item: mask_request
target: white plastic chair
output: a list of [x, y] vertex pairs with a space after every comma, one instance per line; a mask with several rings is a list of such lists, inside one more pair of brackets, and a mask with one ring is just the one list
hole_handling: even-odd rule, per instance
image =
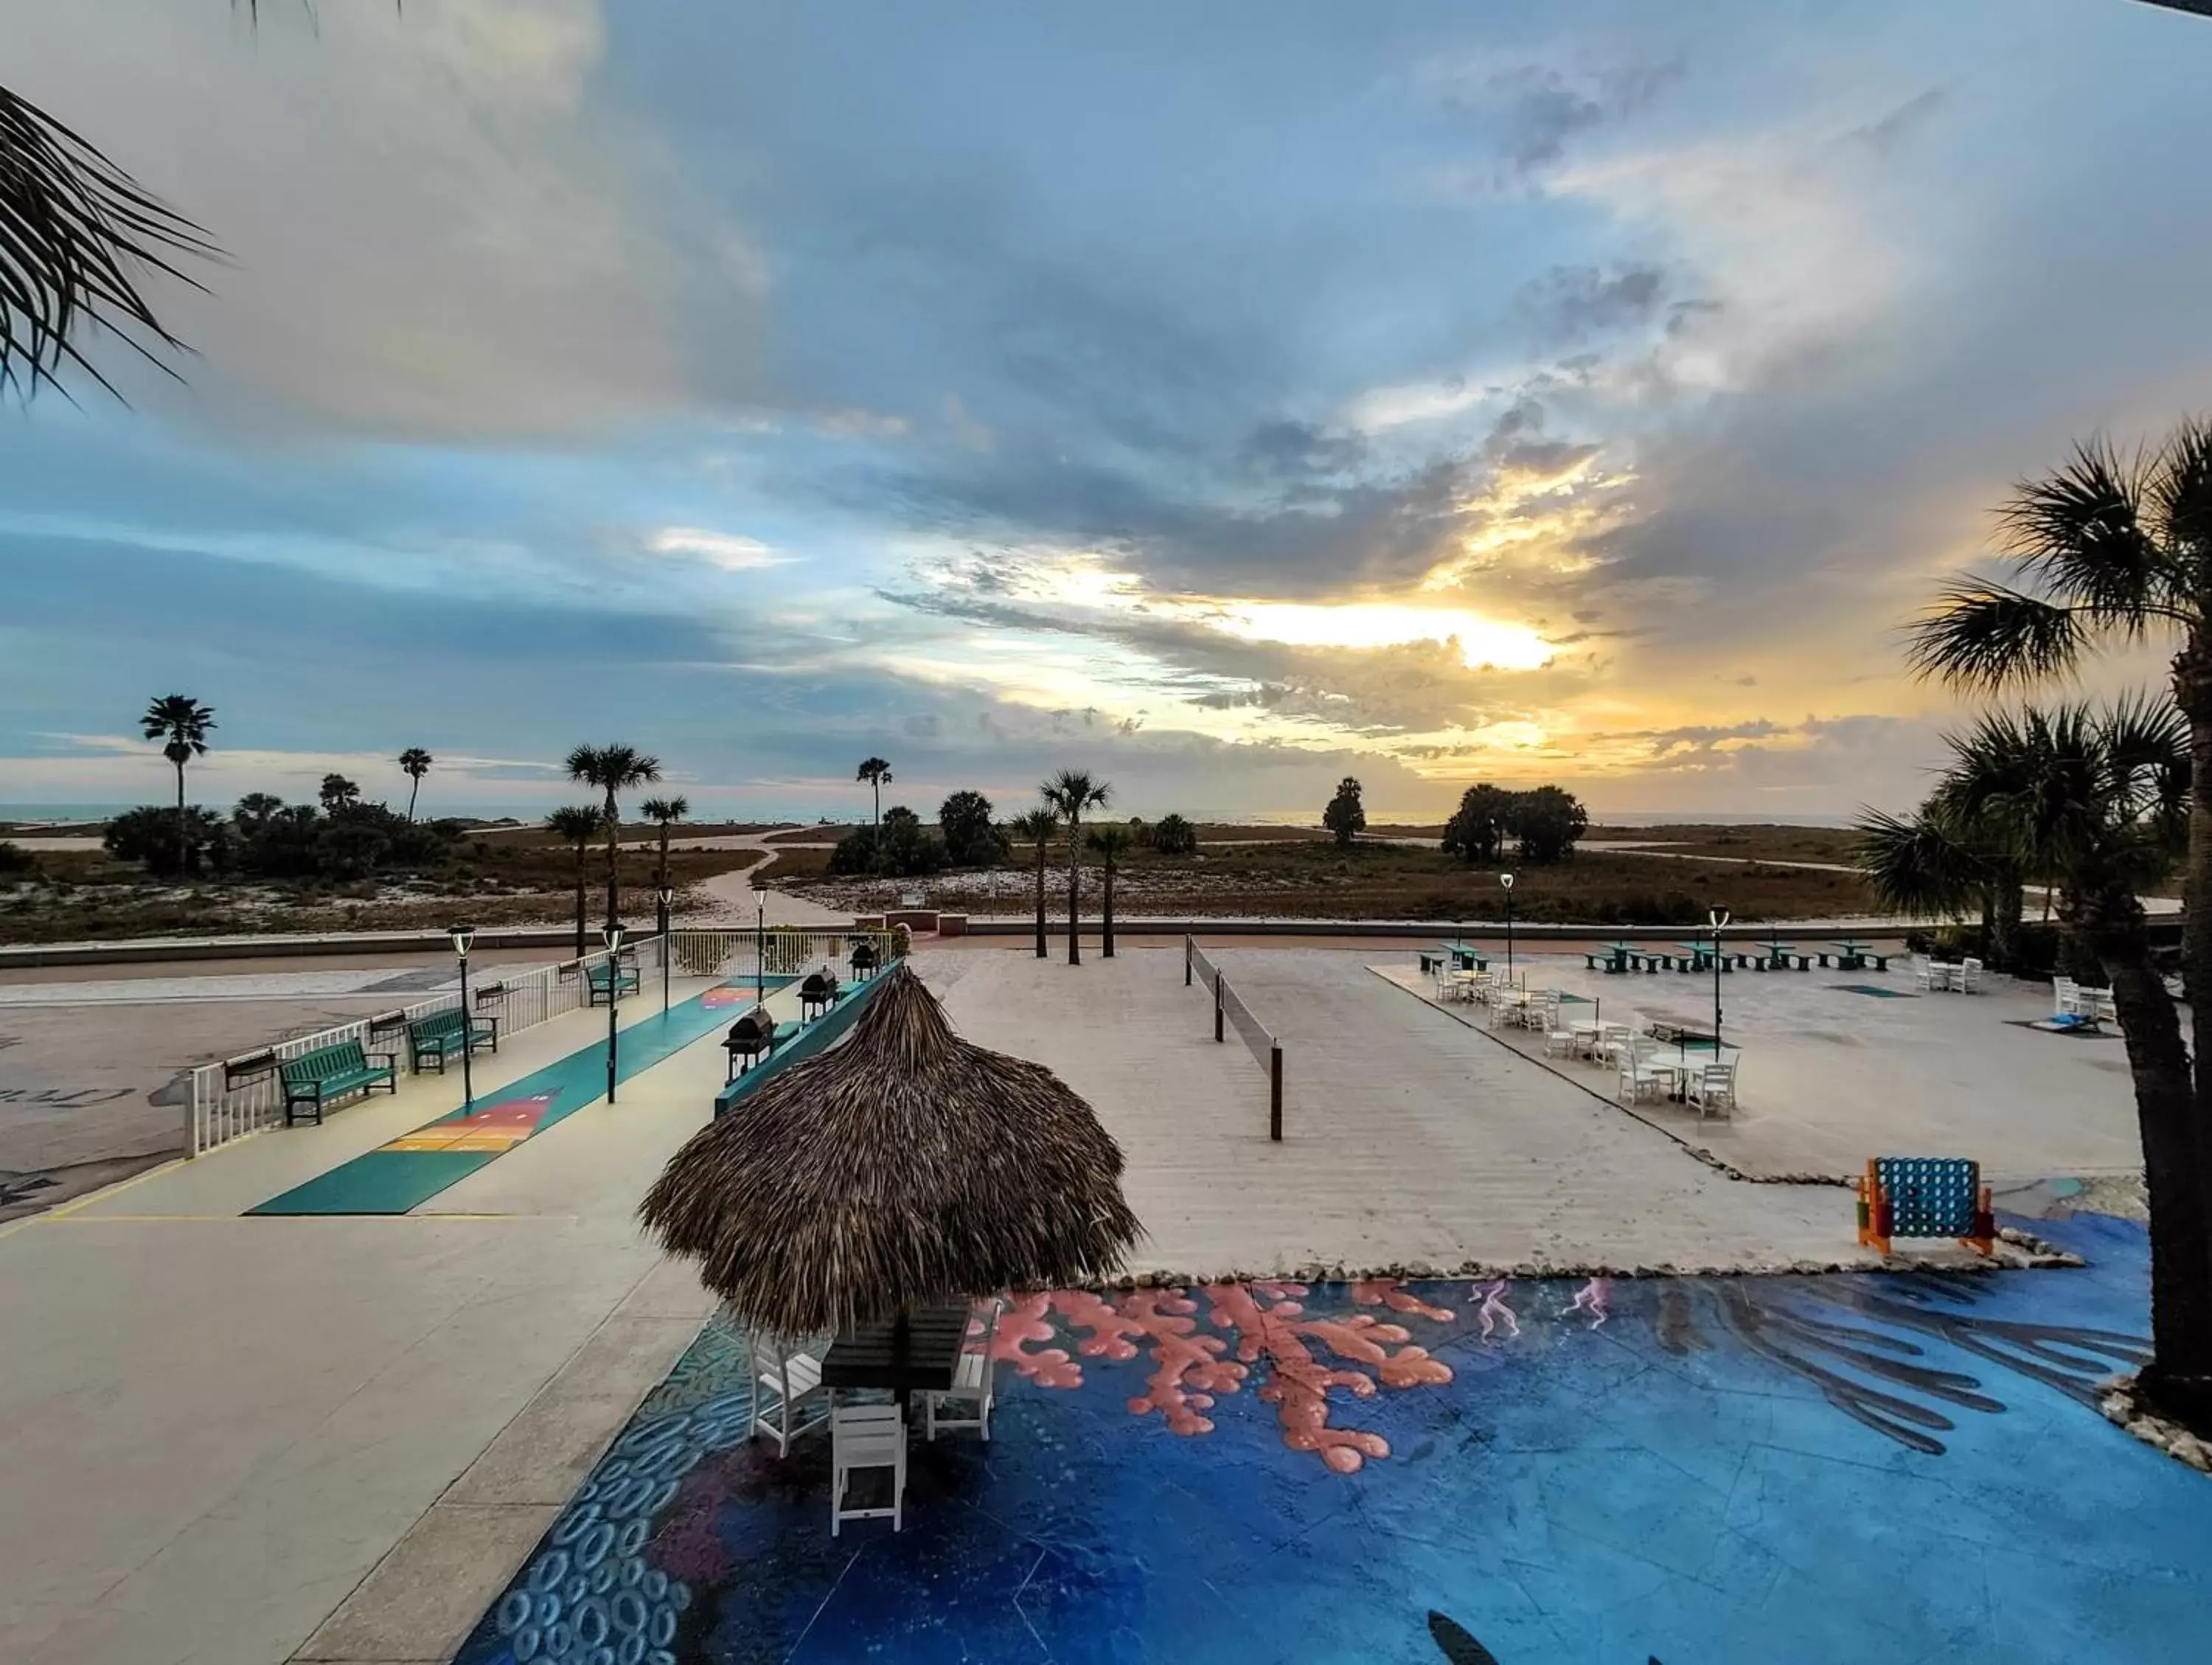
[[1618, 1064], [1616, 1094], [1623, 1102], [1634, 1103], [1646, 1097], [1656, 1097], [1663, 1091], [1667, 1079], [1663, 1073], [1651, 1068], [1650, 1060], [1644, 1054], [1638, 1038], [1632, 1033], [1626, 1050], [1620, 1055]]
[[[827, 1398], [823, 1389], [819, 1361], [804, 1352], [784, 1355], [779, 1347], [773, 1364], [755, 1373], [759, 1389], [756, 1392], [751, 1433], [764, 1433], [777, 1440], [779, 1458], [787, 1456], [792, 1441], [822, 1423], [828, 1415]], [[822, 1403], [809, 1414], [807, 1403], [818, 1398]]]
[[1561, 1017], [1561, 1001], [1558, 991], [1547, 991], [1542, 1009], [1543, 1050], [1546, 1055], [1571, 1056], [1578, 1050], [1580, 1040], [1576, 1028], [1564, 1024]]
[[[925, 1394], [926, 1437], [933, 1442], [939, 1429], [976, 1429], [985, 1443], [990, 1440], [989, 1420], [995, 1397], [996, 1360], [992, 1351], [1001, 1309], [999, 1300], [990, 1302], [979, 1346], [964, 1349], [957, 1365], [951, 1390]], [[947, 1416], [942, 1413], [945, 1406], [959, 1402], [975, 1407], [973, 1416]]]
[[[835, 1407], [830, 1413], [833, 1446], [832, 1536], [837, 1536], [843, 1519], [890, 1518], [895, 1532], [902, 1528], [903, 1486], [906, 1474], [906, 1431], [902, 1408], [894, 1403]], [[854, 1510], [845, 1506], [845, 1494], [851, 1474], [856, 1470], [881, 1468], [893, 1471], [890, 1506]]]
[[1689, 1076], [1686, 1084], [1688, 1102], [1696, 1106], [1701, 1121], [1710, 1113], [1731, 1117], [1736, 1103], [1735, 1084], [1736, 1063], [1706, 1063]]
[[2082, 992], [2079, 985], [2070, 978], [2055, 975], [2052, 979], [2054, 999], [2054, 1017], [2088, 1015]]
[[1978, 993], [1984, 963], [1978, 957], [1966, 957], [1951, 972], [1954, 987], [1960, 992], [1969, 994]]

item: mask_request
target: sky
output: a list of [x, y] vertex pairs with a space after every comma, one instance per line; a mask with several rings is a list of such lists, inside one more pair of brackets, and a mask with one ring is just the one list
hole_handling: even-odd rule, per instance
[[[173, 380], [107, 350], [121, 401], [86, 386], [0, 409], [0, 803], [159, 802], [171, 778], [133, 720], [153, 696], [183, 691], [218, 713], [193, 798], [309, 797], [327, 769], [399, 803], [398, 750], [430, 749], [426, 811], [534, 815], [578, 796], [559, 771], [570, 745], [621, 740], [656, 754], [696, 814], [853, 815], [860, 759], [890, 759], [899, 802], [977, 787], [1012, 814], [1060, 767], [1089, 769], [1132, 814], [1312, 818], [1346, 774], [1376, 815], [1440, 815], [1470, 782], [1565, 785], [1599, 813], [1813, 817], [1913, 804], [1966, 708], [1905, 674], [1898, 632], [1948, 573], [1985, 556], [2005, 492], [2100, 431], [2130, 447], [2212, 401], [2212, 173], [2201, 161], [2212, 21], [2121, 0], [1574, 0], [1574, 3], [770, 4], [744, 0], [334, 0], [246, 15], [223, 0], [0, 0], [1, 75], [210, 230], [226, 258], [153, 293], [191, 350]], [[2150, 659], [2100, 670], [2106, 684], [2157, 674]]]

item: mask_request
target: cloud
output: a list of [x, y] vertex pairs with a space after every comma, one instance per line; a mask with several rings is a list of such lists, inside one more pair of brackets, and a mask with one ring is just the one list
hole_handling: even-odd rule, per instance
[[1618, 123], [1653, 106], [1685, 76], [1685, 65], [1678, 57], [1626, 57], [1613, 62], [1566, 65], [1544, 61], [1506, 62], [1491, 57], [1447, 68], [1435, 75], [1443, 106], [1469, 119], [1492, 141], [1495, 159], [1486, 170], [1459, 167], [1439, 179], [1452, 194], [1473, 197], [1528, 184], [1566, 158], [1571, 142], [1608, 125]]
[[780, 554], [757, 539], [692, 527], [671, 526], [653, 533], [646, 546], [654, 553], [696, 556], [725, 572], [746, 571], [792, 563], [797, 557]]
[[127, 383], [142, 405], [291, 437], [300, 427], [402, 440], [569, 435], [690, 404], [692, 377], [678, 318], [688, 283], [712, 283], [725, 317], [757, 308], [765, 273], [737, 231], [723, 224], [693, 232], [660, 210], [668, 201], [666, 161], [653, 137], [593, 96], [607, 42], [600, 0], [428, 0], [421, 4], [326, 6], [312, 19], [264, 5], [258, 29], [224, 28], [220, 14], [164, 0], [113, 0], [93, 27], [72, 7], [11, 7], [9, 76], [100, 142], [121, 163], [207, 227], [229, 258], [200, 272], [206, 295], [161, 285], [165, 319], [198, 349], [182, 390], [133, 370]]
[[1540, 337], [1549, 344], [1579, 343], [1592, 336], [1650, 324], [1658, 314], [1665, 295], [1666, 275], [1661, 267], [1650, 262], [1629, 262], [1602, 268], [1592, 265], [1555, 268], [1524, 287], [1516, 300], [1519, 310], [1533, 322]]

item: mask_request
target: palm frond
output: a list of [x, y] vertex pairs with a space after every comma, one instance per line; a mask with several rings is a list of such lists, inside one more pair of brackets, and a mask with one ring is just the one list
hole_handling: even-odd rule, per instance
[[199, 288], [174, 262], [186, 257], [213, 258], [220, 252], [202, 228], [170, 210], [98, 149], [55, 118], [0, 87], [0, 387], [29, 395], [72, 366], [112, 393], [114, 389], [79, 345], [87, 325], [107, 329], [146, 359], [173, 374], [159, 354], [183, 350], [183, 343], [162, 324], [138, 285], [147, 270]]
[[1868, 809], [1858, 821], [1852, 858], [1877, 899], [1893, 912], [1926, 916], [1957, 916], [1974, 907], [1990, 876], [1984, 856], [1960, 836], [1956, 823], [1939, 813], [1926, 813], [1910, 820]]
[[2212, 581], [2212, 417], [2185, 417], [2166, 441], [2153, 468], [2148, 489], [2148, 510], [2153, 526], [2197, 586]]
[[2062, 677], [2072, 671], [2088, 646], [2090, 620], [2075, 608], [2059, 605], [1993, 581], [1970, 577], [1946, 588], [1934, 605], [1908, 628], [1905, 653], [1914, 673], [1963, 687], [1990, 690]]
[[2076, 446], [2072, 461], [2041, 478], [2022, 482], [1998, 514], [2004, 545], [2053, 602], [2089, 615], [2100, 625], [2132, 638], [2141, 635], [2154, 617], [2186, 601], [2185, 585], [2169, 552], [2142, 523], [2150, 469], [2142, 453], [2124, 459], [2100, 437]]

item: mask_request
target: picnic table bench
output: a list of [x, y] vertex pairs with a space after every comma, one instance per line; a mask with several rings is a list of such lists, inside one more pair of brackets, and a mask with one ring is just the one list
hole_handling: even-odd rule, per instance
[[304, 1110], [312, 1112], [312, 1120], [319, 1126], [325, 1109], [335, 1099], [356, 1091], [370, 1091], [380, 1084], [396, 1095], [396, 1055], [388, 1053], [366, 1054], [359, 1041], [349, 1041], [313, 1050], [282, 1063], [280, 1075], [284, 1093], [286, 1126], [292, 1126]]
[[1419, 967], [1423, 975], [1430, 975], [1448, 964], [1456, 969], [1487, 970], [1488, 958], [1474, 948], [1463, 945], [1438, 943], [1432, 949], [1419, 951]]
[[420, 1073], [427, 1062], [434, 1062], [438, 1073], [443, 1075], [447, 1060], [462, 1049], [465, 1028], [467, 1049], [497, 1051], [497, 1017], [467, 1017], [457, 1007], [441, 1010], [410, 1022], [406, 1026], [411, 1073]]
[[586, 968], [589, 1006], [606, 1004], [621, 994], [637, 994], [640, 988], [639, 971], [635, 965], [623, 965], [617, 968], [603, 963]]
[[1828, 948], [1819, 951], [1819, 962], [1825, 969], [1829, 966], [1831, 951], [1834, 956], [1836, 969], [1872, 969], [1878, 971], [1886, 971], [1890, 955], [1874, 953], [1872, 943], [1838, 939]]

